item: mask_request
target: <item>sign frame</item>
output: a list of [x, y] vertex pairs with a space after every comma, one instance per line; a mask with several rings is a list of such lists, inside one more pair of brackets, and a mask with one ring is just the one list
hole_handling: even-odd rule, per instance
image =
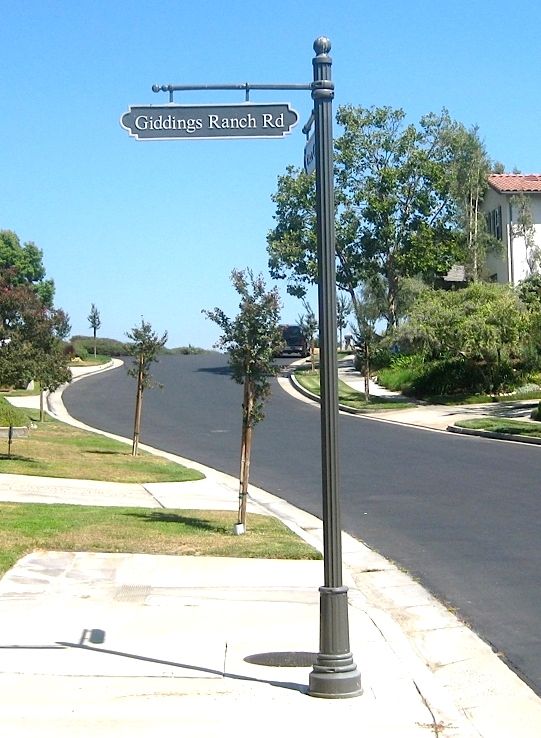
[[304, 170], [307, 175], [312, 174], [316, 169], [316, 148], [315, 131], [308, 139], [305, 145], [304, 150]]
[[[281, 139], [290, 134], [299, 121], [299, 115], [289, 102], [256, 102], [247, 101], [238, 103], [198, 104], [183, 104], [171, 103], [159, 105], [129, 105], [127, 112], [123, 113], [120, 119], [120, 125], [132, 137], [139, 141], [188, 140]], [[146, 119], [145, 127], [140, 127], [135, 124], [140, 119]], [[168, 128], [163, 127], [165, 123], [169, 123]], [[184, 114], [176, 117], [176, 113]]]

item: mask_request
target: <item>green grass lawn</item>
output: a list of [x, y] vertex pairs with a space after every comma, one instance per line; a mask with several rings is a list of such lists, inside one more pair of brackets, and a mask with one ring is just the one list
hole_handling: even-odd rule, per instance
[[14, 406], [10, 403], [7, 400], [4, 396], [0, 394], [0, 427], [19, 426], [29, 426], [30, 421], [27, 413], [21, 409]]
[[[414, 403], [385, 397], [371, 396], [367, 403], [364, 393], [359, 392], [340, 380], [338, 384], [339, 402], [354, 409], [376, 411], [394, 409], [404, 409], [414, 407]], [[300, 385], [310, 392], [318, 396], [320, 395], [319, 371], [304, 370], [295, 372], [295, 377], [298, 381]]]
[[111, 361], [111, 357], [109, 356], [98, 354], [94, 358], [93, 351], [89, 351], [88, 359], [82, 360], [78, 358], [71, 361], [69, 366], [76, 367], [84, 367], [100, 365], [106, 364]]
[[[85, 551], [291, 559], [320, 559], [321, 555], [276, 518], [254, 514], [249, 515], [246, 534], [238, 536], [232, 532], [237, 519], [237, 512], [105, 507], [53, 504], [0, 502], [0, 576], [22, 556], [35, 550]], [[204, 474], [143, 451], [136, 457], [131, 457], [131, 446], [101, 435], [81, 430], [47, 417], [44, 422], [38, 422], [39, 410], [22, 410], [21, 424], [31, 421], [34, 425], [28, 438], [14, 439], [12, 446], [12, 458], [7, 457], [7, 439], [0, 439], [0, 473], [139, 483], [195, 480], [203, 478]]]
[[322, 555], [292, 532], [280, 521], [274, 518], [255, 514], [249, 515], [246, 534], [240, 536], [233, 534], [233, 526], [237, 521], [237, 513], [231, 512], [81, 506], [56, 504], [22, 503], [0, 503], [0, 577], [22, 556], [35, 550], [83, 551], [238, 557], [245, 558], [320, 559]]
[[131, 446], [101, 435], [81, 430], [47, 417], [43, 423], [36, 422], [40, 411], [30, 410], [29, 415], [37, 427], [30, 430], [29, 437], [14, 440], [12, 446], [12, 458], [7, 458], [7, 439], [0, 439], [0, 472], [5, 473], [118, 482], [142, 483], [151, 482], [182, 481], [201, 479], [204, 475], [197, 471], [169, 461], [161, 457], [142, 452], [136, 457], [131, 457]]
[[454, 424], [459, 427], [480, 430], [484, 430], [504, 434], [511, 434], [535, 437], [541, 437], [541, 423], [527, 422], [518, 421], [510, 419], [486, 417], [487, 418], [479, 418], [468, 420], [458, 421]]

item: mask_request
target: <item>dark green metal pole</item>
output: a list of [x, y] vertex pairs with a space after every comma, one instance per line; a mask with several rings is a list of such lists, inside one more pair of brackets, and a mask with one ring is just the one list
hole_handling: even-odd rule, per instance
[[330, 40], [321, 36], [313, 43], [316, 56], [313, 60], [314, 79], [313, 88], [316, 153], [316, 180], [319, 287], [318, 293], [319, 311], [322, 469], [324, 555], [324, 586], [320, 587], [320, 651], [309, 678], [309, 695], [337, 699], [361, 695], [361, 676], [350, 652], [347, 589], [342, 583], [342, 564], [341, 531], [338, 489], [338, 453], [337, 449], [338, 393], [336, 331], [336, 276], [335, 253], [332, 113], [334, 87], [331, 76]]

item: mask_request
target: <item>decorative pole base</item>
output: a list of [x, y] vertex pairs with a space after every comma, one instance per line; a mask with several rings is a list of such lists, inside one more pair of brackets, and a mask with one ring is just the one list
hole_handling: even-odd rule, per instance
[[327, 671], [319, 662], [314, 665], [314, 669], [311, 673], [309, 679], [309, 687], [308, 694], [313, 697], [337, 699], [344, 698], [350, 698], [362, 695], [361, 679], [361, 675], [353, 661], [351, 654], [348, 654], [351, 663], [348, 671]]
[[353, 659], [349, 646], [349, 630], [348, 617], [347, 586], [339, 587], [320, 587], [320, 652], [309, 676], [309, 685], [308, 694], [313, 697], [334, 698], [347, 698], [362, 695], [361, 675]]

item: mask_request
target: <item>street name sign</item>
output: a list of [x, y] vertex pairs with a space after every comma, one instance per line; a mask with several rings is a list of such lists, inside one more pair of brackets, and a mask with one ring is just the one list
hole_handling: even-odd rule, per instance
[[315, 136], [315, 134], [312, 134], [306, 143], [304, 150], [304, 167], [305, 173], [309, 175], [315, 171], [316, 163]]
[[269, 138], [281, 138], [289, 133], [298, 121], [298, 114], [286, 103], [248, 103], [239, 104], [187, 105], [168, 104], [159, 106], [149, 105], [130, 106], [128, 111], [122, 115], [120, 122], [122, 126], [132, 136], [139, 140], [204, 139]]

